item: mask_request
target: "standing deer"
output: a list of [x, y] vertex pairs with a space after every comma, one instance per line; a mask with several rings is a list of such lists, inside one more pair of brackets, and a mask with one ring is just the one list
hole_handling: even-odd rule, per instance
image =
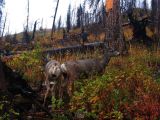
[[111, 58], [111, 57], [118, 56], [120, 53], [116, 51], [112, 50], [108, 50], [108, 51], [106, 50], [103, 57], [98, 59], [99, 58], [95, 59], [88, 59], [72, 61], [67, 61], [62, 64], [61, 67], [62, 72], [64, 76], [65, 81], [67, 81], [68, 92], [69, 96], [73, 96], [72, 95], [74, 88], [74, 81], [77, 79], [81, 78], [83, 76], [88, 76], [96, 74], [103, 74], [105, 70], [105, 69], [109, 62]]
[[[109, 62], [111, 58], [111, 57], [118, 56], [119, 54], [119, 52], [112, 50], [107, 50], [109, 51], [105, 51], [104, 55], [102, 58], [92, 59], [88, 59], [72, 61], [67, 61], [60, 65], [61, 64], [57, 61], [53, 60], [47, 63], [45, 67], [45, 71], [46, 81], [47, 91], [45, 95], [44, 101], [44, 105], [47, 97], [49, 93], [50, 91], [54, 97], [55, 94], [55, 89], [58, 89], [58, 95], [61, 99], [63, 97], [63, 93], [64, 91], [67, 92], [67, 95], [72, 96], [72, 95], [74, 88], [74, 81], [84, 76], [88, 76], [96, 74], [103, 74], [105, 70], [105, 69]], [[67, 90], [67, 91], [64, 90], [68, 89]]]
[[[63, 77], [61, 73], [62, 73], [61, 70], [61, 66], [59, 62], [55, 60], [52, 60], [48, 62], [45, 67], [45, 76], [46, 78], [45, 83], [47, 90], [45, 94], [44, 101], [43, 105], [45, 105], [46, 101], [47, 98], [50, 92], [51, 92], [51, 95], [57, 97], [61, 99], [62, 97], [62, 88], [64, 83], [62, 83], [63, 81]], [[57, 91], [57, 95], [56, 93]]]

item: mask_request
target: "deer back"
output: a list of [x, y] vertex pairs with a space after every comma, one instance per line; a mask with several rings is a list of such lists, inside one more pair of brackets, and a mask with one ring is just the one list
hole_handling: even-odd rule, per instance
[[67, 69], [63, 71], [65, 71], [72, 76], [74, 75], [78, 77], [76, 78], [81, 78], [81, 77], [90, 75], [91, 74], [99, 73], [103, 71], [102, 62], [100, 59], [83, 59], [85, 60], [70, 61], [65, 62], [64, 64], [66, 68]]

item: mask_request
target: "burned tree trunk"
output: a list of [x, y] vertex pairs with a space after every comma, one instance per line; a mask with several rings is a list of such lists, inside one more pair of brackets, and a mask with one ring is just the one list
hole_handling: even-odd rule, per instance
[[146, 28], [149, 23], [148, 17], [144, 16], [146, 17], [139, 17], [139, 20], [138, 18], [136, 19], [133, 15], [133, 9], [131, 8], [129, 8], [128, 12], [127, 10], [128, 17], [130, 21], [130, 23], [133, 27], [133, 40], [138, 40], [139, 43], [141, 39], [142, 40], [144, 44], [148, 47], [151, 47], [152, 46], [152, 42], [153, 42], [151, 38], [148, 36], [147, 35]]
[[[44, 111], [51, 117], [52, 117], [52, 114], [45, 108], [40, 104], [39, 99], [41, 99], [39, 95], [34, 91], [33, 90], [28, 84], [26, 80], [24, 80], [22, 76], [18, 73], [14, 71], [3, 62], [0, 59], [0, 92], [3, 93], [9, 93], [9, 95], [14, 96], [18, 94], [19, 94], [26, 99], [32, 102], [29, 104], [34, 104], [36, 105]], [[11, 102], [11, 99], [7, 100]], [[18, 109], [17, 107], [19, 106], [16, 106], [16, 109]], [[22, 107], [24, 106], [20, 106], [20, 108]], [[2, 95], [1, 93], [0, 95]]]
[[7, 89], [7, 85], [8, 83], [6, 81], [5, 76], [2, 65], [2, 62], [0, 60], [0, 91], [3, 92], [1, 91], [6, 91]]
[[106, 22], [107, 23], [106, 26], [106, 42], [108, 43], [109, 47], [114, 47], [114, 48], [119, 50], [123, 55], [123, 51], [125, 53], [127, 53], [128, 50], [127, 49], [125, 41], [123, 38], [122, 25], [121, 13], [120, 0], [106, 0], [106, 9], [107, 13]]
[[153, 27], [155, 35], [155, 40], [159, 42], [157, 43], [160, 44], [159, 41], [160, 43], [159, 39], [160, 41], [160, 20], [159, 22], [160, 18], [160, 1], [158, 0], [152, 0], [152, 14], [151, 15], [153, 23]]
[[37, 23], [37, 19], [34, 24], [34, 26], [32, 36], [31, 40], [34, 40], [36, 31]]
[[51, 34], [51, 40], [53, 40], [53, 32], [55, 32], [55, 21], [57, 13], [59, 2], [59, 0], [57, 0], [57, 3], [54, 16], [52, 27]]

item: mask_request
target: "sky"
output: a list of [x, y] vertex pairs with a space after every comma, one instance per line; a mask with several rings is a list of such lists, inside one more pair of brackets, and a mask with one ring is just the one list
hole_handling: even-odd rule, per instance
[[[24, 28], [26, 22], [27, 10], [27, 1], [29, 0], [5, 0], [5, 5], [4, 16], [7, 12], [7, 20], [5, 30], [5, 32], [8, 32], [12, 34], [20, 32], [22, 32]], [[29, 27], [31, 31], [34, 23], [34, 21], [38, 20], [38, 26], [41, 26], [42, 20], [43, 18], [43, 28], [51, 28], [52, 26], [53, 18], [55, 10], [57, 0], [30, 0], [30, 10], [29, 23]], [[60, 0], [57, 14], [56, 18], [57, 20], [55, 21], [58, 21], [60, 15], [62, 16], [63, 24], [65, 24], [67, 11], [68, 9], [68, 5], [71, 3], [72, 8], [76, 8], [76, 6], [80, 6], [78, 5], [84, 1], [85, 0]], [[147, 0], [149, 1], [151, 0]]]
[[[22, 31], [26, 22], [27, 10], [27, 0], [5, 0], [5, 10], [4, 14], [5, 16], [7, 12], [7, 19], [5, 32], [9, 31], [11, 33], [17, 33]], [[46, 28], [51, 28], [52, 26], [53, 18], [55, 10], [57, 0], [30, 0], [30, 14], [29, 18], [30, 28], [31, 30], [33, 26], [35, 20], [38, 20], [38, 26], [41, 26], [42, 20], [43, 18], [43, 27]], [[58, 21], [60, 14], [65, 21], [66, 17], [67, 11], [68, 10], [68, 6], [71, 2], [72, 8], [77, 6], [84, 0], [60, 0], [57, 14], [56, 18], [57, 20]]]

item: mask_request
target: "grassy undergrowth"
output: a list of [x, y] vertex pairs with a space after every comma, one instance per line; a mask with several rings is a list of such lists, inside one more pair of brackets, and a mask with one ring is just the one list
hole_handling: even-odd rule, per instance
[[76, 90], [72, 99], [71, 106], [71, 110], [75, 112], [81, 112], [86, 118], [99, 119], [143, 119], [157, 120], [160, 119], [160, 87], [159, 80], [158, 75], [159, 77], [158, 69], [160, 69], [160, 56], [158, 56], [158, 53], [148, 53], [146, 50], [135, 49], [130, 52], [130, 56], [114, 58], [106, 69], [106, 73], [103, 76], [93, 77], [89, 80], [79, 81], [76, 82]]
[[[75, 83], [75, 91], [70, 103], [70, 111], [75, 113], [75, 115], [83, 117], [86, 119], [97, 119], [101, 120], [106, 119], [113, 119], [120, 120], [125, 119], [156, 120], [160, 119], [160, 74], [160, 52], [148, 52], [147, 50], [140, 48], [133, 48], [130, 52], [129, 56], [120, 57], [112, 58], [109, 64], [106, 68], [106, 73], [102, 76], [92, 76], [88, 79], [82, 80], [77, 80]], [[29, 81], [40, 79], [44, 80], [43, 71], [43, 66], [41, 52], [38, 47], [36, 50], [28, 53], [28, 52], [12, 59], [12, 61], [8, 61], [8, 64], [14, 68], [20, 70], [25, 73], [24, 76], [31, 80]], [[53, 56], [52, 59], [55, 59], [61, 62], [72, 59], [73, 60], [93, 57], [100, 56], [98, 50], [93, 53], [95, 54], [91, 53], [71, 55], [69, 53], [64, 56]]]

